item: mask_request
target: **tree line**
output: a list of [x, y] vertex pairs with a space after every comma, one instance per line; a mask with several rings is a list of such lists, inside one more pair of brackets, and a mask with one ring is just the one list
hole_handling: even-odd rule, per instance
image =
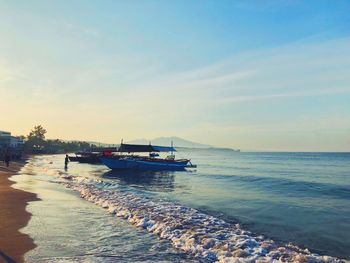
[[27, 153], [61, 153], [81, 151], [86, 151], [92, 148], [97, 147], [96, 145], [81, 141], [65, 141], [57, 139], [46, 139], [45, 136], [48, 131], [40, 125], [36, 125], [30, 132], [27, 136], [19, 136], [24, 142], [23, 151]]

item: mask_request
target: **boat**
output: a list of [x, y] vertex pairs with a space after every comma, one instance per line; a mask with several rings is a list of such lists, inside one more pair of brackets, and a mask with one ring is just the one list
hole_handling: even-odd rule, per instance
[[68, 156], [70, 162], [88, 163], [91, 164], [100, 164], [102, 163], [100, 159], [98, 158], [103, 155], [101, 153], [85, 152], [79, 152], [75, 153], [75, 156]]
[[70, 162], [78, 162], [78, 156], [68, 156]]
[[70, 162], [88, 163], [91, 164], [102, 164], [101, 159], [100, 161], [99, 157], [104, 156], [112, 155], [112, 153], [117, 151], [119, 149], [115, 147], [95, 147], [86, 151], [78, 152], [75, 153], [75, 156], [68, 156]]
[[[173, 146], [169, 147], [149, 145], [125, 144], [121, 143], [117, 155], [104, 156], [100, 156], [99, 159], [109, 168], [113, 170], [126, 169], [149, 170], [185, 170], [185, 168], [196, 168], [196, 166], [191, 163], [190, 159], [175, 159], [175, 155], [173, 153], [177, 151]], [[165, 158], [160, 158], [158, 152], [172, 152]], [[136, 155], [134, 153], [148, 153], [148, 156]]]

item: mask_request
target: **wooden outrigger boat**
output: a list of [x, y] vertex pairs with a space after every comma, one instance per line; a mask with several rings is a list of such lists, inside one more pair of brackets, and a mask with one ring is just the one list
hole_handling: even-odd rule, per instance
[[[173, 146], [169, 147], [149, 145], [142, 145], [124, 144], [122, 143], [119, 148], [118, 153], [120, 154], [108, 156], [102, 156], [98, 158], [109, 168], [114, 170], [123, 169], [153, 170], [183, 170], [186, 168], [195, 168], [196, 166], [191, 163], [189, 159], [175, 159], [175, 155], [173, 154], [176, 150]], [[171, 152], [171, 154], [165, 158], [159, 158], [159, 152]], [[134, 153], [149, 153], [149, 156], [134, 155]]]
[[105, 148], [93, 148], [89, 151], [79, 152], [75, 153], [75, 156], [69, 156], [69, 160], [72, 162], [86, 163], [93, 164], [102, 164], [101, 160], [100, 159], [101, 156], [111, 155], [112, 153], [117, 151], [117, 148], [115, 147], [109, 147]]
[[102, 163], [99, 157], [102, 154], [86, 152], [81, 152], [83, 153], [76, 153], [76, 155], [74, 156], [69, 156], [69, 161], [74, 162], [85, 163], [96, 164], [100, 164]]

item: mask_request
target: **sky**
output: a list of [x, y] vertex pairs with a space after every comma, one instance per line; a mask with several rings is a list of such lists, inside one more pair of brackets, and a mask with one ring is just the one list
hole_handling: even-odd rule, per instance
[[295, 0], [265, 1], [185, 0], [167, 1], [159, 0], [103, 1], [75, 0], [70, 1], [58, 0], [48, 1], [0, 0], [0, 130], [10, 131], [15, 135], [27, 135], [34, 126], [40, 124], [46, 128], [48, 138], [73, 139], [114, 143], [142, 138], [150, 139], [163, 136], [176, 136], [210, 145], [262, 151], [350, 151], [350, 1]]

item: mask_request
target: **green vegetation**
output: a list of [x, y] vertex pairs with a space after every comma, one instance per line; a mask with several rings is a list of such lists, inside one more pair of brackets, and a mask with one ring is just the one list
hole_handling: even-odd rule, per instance
[[46, 143], [45, 138], [45, 134], [48, 132], [40, 125], [36, 126], [34, 128], [29, 134], [25, 143], [25, 149], [28, 150], [33, 151], [43, 149]]
[[45, 134], [47, 133], [46, 129], [40, 125], [36, 125], [31, 131], [27, 137], [22, 136], [22, 138], [25, 138], [24, 151], [27, 153], [62, 153], [88, 150], [96, 146], [95, 145], [80, 141], [64, 141], [57, 139], [45, 139]]

